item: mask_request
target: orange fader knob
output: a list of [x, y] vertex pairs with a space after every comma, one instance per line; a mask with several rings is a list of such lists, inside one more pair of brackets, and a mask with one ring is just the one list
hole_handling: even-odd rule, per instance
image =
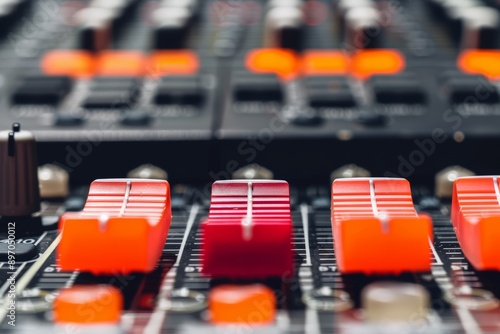
[[211, 321], [218, 324], [231, 323], [243, 323], [252, 325], [267, 324], [274, 320], [276, 311], [276, 298], [272, 290], [265, 286], [257, 284], [244, 286], [236, 285], [222, 285], [215, 288], [209, 293], [209, 307], [211, 314]]
[[141, 76], [146, 75], [147, 58], [143, 53], [136, 51], [104, 51], [99, 53], [96, 60], [96, 68], [97, 74], [105, 76]]
[[91, 77], [95, 71], [95, 58], [90, 52], [77, 50], [54, 50], [46, 53], [43, 57], [41, 63], [41, 69], [44, 74], [49, 75], [65, 75], [77, 78], [84, 78]]
[[123, 307], [123, 298], [120, 291], [115, 287], [107, 285], [91, 285], [85, 286], [75, 286], [61, 290], [54, 301], [54, 317], [56, 322], [61, 323], [82, 323], [86, 324], [107, 323], [115, 323], [119, 321]]
[[466, 50], [461, 53], [458, 58], [457, 63], [458, 68], [462, 71], [466, 73], [473, 74], [481, 74], [488, 78], [492, 80], [496, 80], [500, 79], [500, 50]]
[[358, 272], [369, 274], [398, 274], [402, 272], [429, 271], [431, 262], [429, 242], [432, 241], [432, 222], [428, 216], [419, 216], [414, 209], [409, 182], [405, 179], [391, 178], [350, 178], [348, 179], [336, 179], [332, 185], [332, 228], [335, 241], [335, 252], [340, 271], [345, 273]]
[[297, 75], [299, 70], [299, 59], [296, 53], [291, 50], [285, 49], [276, 49], [270, 48], [268, 49], [259, 49], [253, 50], [247, 54], [245, 63], [248, 70], [255, 73], [274, 73], [284, 80], [294, 79]]
[[159, 76], [164, 75], [189, 75], [196, 74], [198, 71], [200, 66], [197, 54], [189, 50], [170, 50], [168, 51], [156, 51], [151, 54], [148, 61], [148, 70], [152, 72], [151, 74]]
[[500, 248], [499, 244], [500, 236], [500, 186], [499, 182], [500, 176], [478, 176], [476, 177], [462, 177], [457, 179], [454, 184], [451, 218], [458, 240], [463, 251], [467, 258], [476, 269], [487, 270], [500, 270]]
[[389, 75], [401, 73], [405, 68], [405, 58], [399, 51], [388, 49], [369, 49], [367, 50], [362, 50], [355, 53], [351, 59], [351, 70], [353, 75], [358, 78], [364, 80], [370, 78], [371, 76], [379, 74], [384, 75]]
[[170, 226], [171, 218], [170, 189], [168, 182], [163, 180], [127, 179], [102, 179], [93, 182], [83, 211], [78, 213], [66, 213], [61, 217], [60, 228], [62, 235], [58, 248], [58, 264], [62, 270], [77, 270], [99, 274], [106, 274], [138, 272], [149, 272], [153, 270], [163, 250]]
[[319, 50], [311, 50], [304, 53], [301, 62], [301, 69], [303, 74], [308, 75], [344, 75], [348, 73], [349, 67], [349, 58], [340, 50], [331, 50], [327, 51]]

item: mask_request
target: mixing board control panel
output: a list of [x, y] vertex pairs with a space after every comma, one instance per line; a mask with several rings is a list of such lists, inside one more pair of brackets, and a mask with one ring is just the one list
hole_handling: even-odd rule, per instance
[[492, 0], [78, 0], [0, 0], [0, 128], [0, 184], [0, 333], [448, 333], [453, 334], [500, 333], [499, 165], [494, 150], [499, 140], [500, 4]]

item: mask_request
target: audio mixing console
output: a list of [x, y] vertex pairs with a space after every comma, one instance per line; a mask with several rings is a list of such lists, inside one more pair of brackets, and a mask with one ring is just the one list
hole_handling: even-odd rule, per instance
[[0, 0], [0, 333], [24, 333], [500, 333], [500, 175], [498, 160], [493, 152], [499, 141], [500, 91], [500, 3], [491, 0]]

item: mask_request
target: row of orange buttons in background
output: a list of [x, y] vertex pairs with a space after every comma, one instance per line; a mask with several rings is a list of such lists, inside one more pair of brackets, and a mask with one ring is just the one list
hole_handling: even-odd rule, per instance
[[[248, 53], [246, 59], [246, 68], [255, 73], [265, 73], [274, 72], [284, 80], [293, 78], [300, 74], [313, 75], [346, 75], [350, 74], [359, 79], [366, 79], [375, 74], [396, 74], [402, 72], [406, 66], [404, 56], [397, 50], [382, 49], [362, 50], [350, 55], [340, 50], [314, 50], [305, 52], [300, 56], [291, 50], [283, 49], [256, 49]], [[199, 69], [199, 60], [197, 54], [188, 50], [154, 52], [149, 55], [138, 51], [106, 51], [96, 54], [84, 51], [57, 50], [48, 52], [43, 58], [41, 66], [44, 73], [48, 75], [67, 75], [75, 77], [89, 77], [95, 75], [149, 76], [154, 77], [169, 74], [195, 74]], [[459, 57], [457, 65], [464, 73], [481, 74], [492, 80], [500, 79], [500, 51], [492, 50], [469, 50], [462, 53]]]

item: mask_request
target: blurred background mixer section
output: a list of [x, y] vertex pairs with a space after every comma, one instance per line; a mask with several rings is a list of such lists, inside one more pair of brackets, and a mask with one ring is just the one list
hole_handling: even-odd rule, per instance
[[[40, 143], [42, 162], [57, 162], [74, 171], [73, 177], [80, 182], [90, 182], [95, 178], [129, 170], [138, 162], [152, 162], [174, 170], [178, 180], [209, 181], [209, 171], [225, 170], [227, 161], [236, 161], [240, 167], [252, 161], [270, 166], [284, 178], [326, 180], [331, 169], [352, 162], [372, 167], [377, 174], [390, 173], [423, 181], [452, 161], [493, 174], [496, 163], [492, 155], [484, 154], [477, 160], [477, 148], [492, 144], [497, 137], [499, 59], [500, 19], [496, 1], [481, 0], [447, 1], [377, 1], [373, 0], [339, 1], [202, 1], [188, 0], [142, 1], [138, 0], [88, 1], [39, 0], [35, 1], [0, 1], [2, 40], [0, 45], [1, 103], [0, 123], [7, 125], [17, 121], [33, 131]], [[124, 142], [135, 158], [120, 152]], [[115, 164], [101, 164], [102, 159], [111, 159]], [[91, 152], [93, 159], [81, 159]], [[278, 168], [293, 164], [294, 168]]]

